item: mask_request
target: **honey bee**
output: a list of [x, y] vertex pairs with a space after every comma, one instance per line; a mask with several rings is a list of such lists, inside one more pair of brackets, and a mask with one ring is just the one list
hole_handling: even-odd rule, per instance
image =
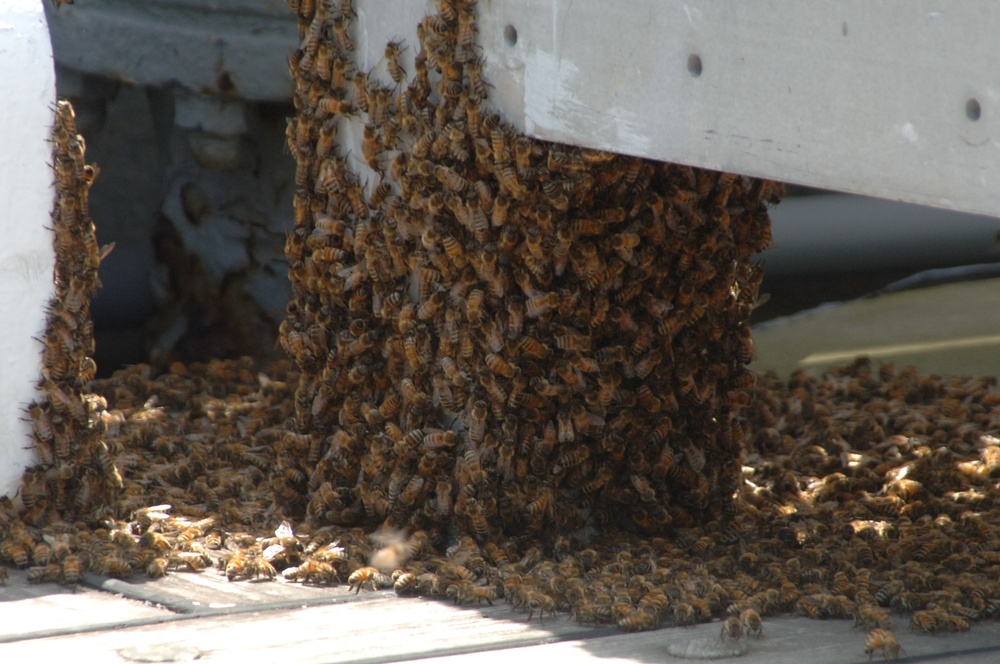
[[877, 650], [881, 652], [885, 660], [893, 660], [898, 659], [901, 649], [900, 645], [892, 632], [879, 628], [870, 631], [867, 635], [865, 641], [865, 653], [869, 655], [869, 661]]
[[723, 641], [727, 638], [734, 640], [740, 639], [743, 633], [742, 625], [738, 617], [730, 616], [723, 623], [720, 632], [719, 641]]
[[556, 616], [556, 610], [557, 606], [555, 600], [550, 596], [541, 592], [532, 590], [528, 590], [525, 594], [522, 608], [527, 609], [529, 613], [528, 618], [529, 622], [534, 614], [538, 613], [540, 621], [544, 621], [544, 615], [547, 613], [554, 617]]
[[332, 96], [326, 95], [318, 100], [316, 108], [319, 113], [323, 115], [353, 115], [355, 112], [355, 108], [350, 102], [342, 100]]
[[334, 583], [339, 582], [339, 576], [333, 564], [327, 561], [326, 560], [308, 560], [296, 568], [295, 579], [305, 584], [313, 584], [328, 585]]
[[763, 635], [761, 618], [757, 611], [751, 608], [747, 608], [740, 612], [739, 621], [747, 637], [753, 636], [758, 638]]
[[481, 308], [485, 294], [482, 289], [477, 288], [470, 290], [466, 303], [466, 318], [469, 323], [474, 326], [480, 325], [483, 319], [483, 314]]
[[509, 379], [513, 378], [520, 373], [519, 367], [508, 362], [505, 359], [494, 353], [488, 353], [485, 357], [485, 362], [490, 370], [494, 373]]
[[478, 446], [483, 442], [485, 436], [486, 424], [486, 419], [488, 414], [487, 403], [482, 400], [476, 400], [473, 404], [470, 413], [470, 419], [467, 432], [469, 440], [473, 445]]
[[658, 626], [658, 621], [656, 615], [649, 611], [641, 609], [633, 609], [619, 619], [617, 625], [622, 629], [628, 632], [644, 631], [654, 629]]
[[682, 626], [691, 625], [695, 623], [697, 619], [697, 615], [693, 607], [688, 602], [678, 602], [673, 605], [673, 615], [675, 626]]
[[481, 504], [477, 499], [469, 497], [465, 500], [463, 512], [470, 522], [473, 529], [480, 541], [484, 541], [488, 538], [490, 530], [488, 521]]
[[471, 3], [461, 5], [458, 11], [458, 20], [456, 34], [456, 45], [467, 52], [471, 51], [474, 45], [476, 29], [475, 24], [475, 6]]
[[[51, 563], [44, 566], [33, 566], [27, 569], [27, 579], [29, 583], [63, 582], [63, 567], [56, 563]], [[6, 568], [1, 568], [4, 574], [6, 574]], [[2, 576], [4, 583], [6, 582], [6, 576]]]
[[355, 43], [348, 33], [349, 22], [343, 15], [332, 19], [332, 26], [339, 42], [341, 47], [345, 50], [351, 52], [355, 50]]
[[434, 177], [448, 189], [454, 192], [459, 193], [464, 191], [469, 187], [469, 182], [450, 167], [446, 166], [438, 166], [434, 172]]
[[526, 302], [525, 315], [529, 318], [540, 318], [548, 314], [556, 308], [559, 304], [561, 299], [558, 293], [554, 292], [540, 293], [529, 297]]
[[62, 577], [63, 583], [70, 585], [74, 585], [79, 582], [81, 573], [81, 563], [79, 555], [75, 554], [70, 554], [65, 557], [62, 562]]
[[28, 567], [30, 563], [30, 552], [28, 547], [21, 542], [9, 538], [0, 542], [0, 557], [14, 563], [17, 567], [22, 568]]
[[399, 61], [400, 56], [402, 49], [402, 42], [396, 41], [389, 41], [385, 47], [384, 56], [386, 60], [387, 71], [394, 82], [398, 84], [405, 78], [405, 72]]

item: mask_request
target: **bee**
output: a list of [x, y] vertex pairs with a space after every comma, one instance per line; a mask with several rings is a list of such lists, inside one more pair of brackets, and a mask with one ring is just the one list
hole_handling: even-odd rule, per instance
[[937, 617], [933, 611], [921, 610], [913, 613], [910, 622], [910, 627], [913, 631], [931, 634], [937, 633], [939, 627]]
[[32, 550], [32, 561], [35, 566], [41, 566], [43, 567], [53, 562], [53, 555], [51, 547], [48, 543], [42, 542], [37, 544], [36, 544]]
[[866, 636], [865, 643], [865, 653], [869, 655], [869, 661], [876, 651], [881, 651], [885, 660], [894, 660], [899, 658], [901, 647], [892, 632], [879, 628], [871, 630]]
[[544, 621], [544, 615], [547, 613], [554, 617], [556, 614], [556, 602], [552, 597], [538, 591], [528, 590], [524, 599], [523, 608], [527, 609], [529, 613], [528, 618], [529, 622], [537, 610], [540, 621]]
[[28, 567], [30, 563], [30, 553], [29, 548], [19, 541], [15, 541], [9, 538], [0, 542], [0, 557], [1, 557], [13, 563], [20, 568]]
[[548, 314], [560, 304], [561, 299], [558, 293], [554, 292], [539, 293], [528, 298], [526, 302], [525, 315], [529, 318], [540, 318]]
[[488, 407], [486, 402], [482, 400], [477, 400], [473, 403], [470, 415], [470, 420], [467, 431], [469, 440], [473, 445], [478, 446], [483, 442], [485, 436], [486, 420], [488, 413]]
[[[482, 77], [482, 63], [480, 59], [476, 58], [472, 58], [466, 65], [465, 72], [468, 78], [469, 96], [479, 102], [488, 97], [488, 85]], [[531, 147], [531, 140], [526, 138], [524, 139]], [[530, 164], [523, 167], [519, 165], [519, 168], [529, 169]]]
[[308, 560], [296, 568], [295, 579], [304, 584], [315, 584], [328, 585], [339, 581], [339, 577], [335, 568], [332, 563], [324, 560], [312, 559], [314, 560]]
[[339, 42], [341, 47], [347, 51], [353, 52], [355, 49], [355, 43], [348, 33], [349, 21], [343, 16], [338, 16], [332, 20], [332, 26]]
[[330, 87], [336, 91], [346, 90], [349, 65], [349, 61], [341, 56], [332, 58], [330, 74]]
[[693, 607], [688, 602], [678, 602], [673, 605], [673, 618], [676, 626], [682, 626], [691, 625], [695, 623], [697, 619], [697, 615]]
[[622, 629], [628, 632], [644, 631], [654, 629], [658, 626], [658, 621], [656, 615], [649, 611], [641, 609], [633, 609], [619, 619], [617, 625]]
[[757, 611], [751, 608], [747, 608], [740, 612], [739, 621], [747, 637], [753, 636], [757, 638], [763, 636], [762, 627], [762, 621], [760, 616]]
[[738, 617], [731, 616], [723, 622], [720, 632], [719, 641], [723, 641], [727, 638], [734, 640], [740, 639], [743, 633], [742, 625]]
[[633, 473], [630, 477], [630, 481], [643, 502], [652, 503], [656, 501], [656, 493], [649, 481], [646, 477]]
[[436, 317], [446, 300], [446, 293], [443, 291], [436, 291], [420, 304], [416, 312], [418, 320], [430, 320]]
[[318, 99], [317, 108], [317, 112], [323, 115], [352, 115], [356, 112], [354, 107], [350, 102], [342, 100], [332, 96], [326, 95]]
[[398, 84], [405, 78], [405, 72], [399, 61], [402, 48], [402, 42], [396, 41], [389, 41], [385, 47], [384, 56], [386, 60], [387, 71], [394, 82]]
[[492, 372], [509, 379], [513, 378], [520, 373], [519, 367], [510, 363], [495, 353], [488, 353], [485, 357], [485, 363]]
[[[27, 569], [27, 579], [29, 583], [63, 582], [63, 568], [57, 563], [51, 563], [44, 566], [34, 566]], [[6, 580], [6, 568], [2, 567], [3, 572], [0, 575], [5, 585]]]
[[489, 535], [489, 524], [481, 504], [476, 498], [466, 498], [464, 505], [464, 513], [469, 520], [473, 529], [480, 541], [486, 540]]
[[62, 579], [65, 584], [74, 585], [79, 582], [81, 573], [81, 564], [80, 557], [76, 554], [70, 554], [65, 557], [62, 562]]
[[480, 325], [483, 319], [483, 314], [481, 308], [485, 294], [482, 289], [477, 288], [470, 291], [466, 301], [466, 318], [469, 323], [474, 326]]
[[464, 191], [469, 187], [469, 182], [450, 167], [446, 166], [438, 166], [434, 172], [434, 177], [448, 189], [454, 192], [459, 193]]

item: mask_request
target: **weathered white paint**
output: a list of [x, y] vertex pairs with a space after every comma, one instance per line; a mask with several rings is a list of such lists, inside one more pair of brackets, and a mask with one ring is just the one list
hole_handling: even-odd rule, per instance
[[24, 467], [33, 462], [34, 456], [23, 407], [35, 397], [35, 384], [39, 378], [40, 344], [34, 337], [40, 337], [44, 328], [46, 304], [53, 291], [52, 275], [54, 258], [51, 233], [47, 228], [53, 203], [51, 147], [48, 141], [56, 96], [52, 53], [42, 5], [38, 0], [6, 0], [0, 3], [0, 59], [3, 63], [0, 84], [0, 158], [0, 272], [0, 495], [15, 495]]
[[[633, 0], [625, 11], [602, 0], [523, 0], [519, 2], [480, 2], [479, 27], [486, 62], [484, 73], [494, 88], [489, 101], [514, 125], [538, 138], [825, 188], [966, 211], [1000, 216], [1000, 149], [996, 84], [989, 64], [1000, 58], [1000, 5], [984, 0], [939, 3], [932, 0], [901, 0], [879, 3], [857, 0], [806, 4], [789, 0], [748, 0], [740, 2]], [[689, 58], [696, 54], [703, 67], [689, 70]], [[981, 113], [969, 112], [966, 105], [978, 103]], [[517, 42], [503, 38], [514, 29]]]

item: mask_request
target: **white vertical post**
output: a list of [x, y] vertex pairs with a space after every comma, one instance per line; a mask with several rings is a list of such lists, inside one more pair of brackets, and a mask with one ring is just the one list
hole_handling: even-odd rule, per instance
[[53, 292], [54, 253], [49, 225], [54, 195], [50, 137], [56, 93], [52, 50], [41, 0], [6, 0], [0, 3], [0, 51], [3, 55], [3, 74], [0, 78], [0, 167], [0, 338], [0, 495], [15, 496], [25, 467], [35, 462], [29, 424], [22, 420], [25, 406], [36, 398], [36, 383], [39, 377], [41, 344], [36, 339], [44, 334], [46, 305]]

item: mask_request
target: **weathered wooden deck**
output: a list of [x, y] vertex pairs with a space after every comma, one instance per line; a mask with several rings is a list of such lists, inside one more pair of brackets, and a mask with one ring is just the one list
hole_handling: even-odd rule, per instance
[[[867, 661], [863, 633], [847, 621], [815, 621], [793, 616], [765, 619], [764, 638], [719, 642], [720, 622], [626, 635], [614, 628], [581, 627], [567, 615], [531, 620], [499, 601], [495, 606], [457, 607], [442, 601], [396, 597], [390, 590], [349, 594], [346, 587], [310, 587], [283, 581], [230, 583], [218, 572], [176, 573], [164, 579], [126, 582], [91, 577], [76, 590], [54, 585], [28, 585], [24, 571], [11, 570], [8, 585], [0, 588], [0, 651], [7, 662], [29, 657], [34, 661], [125, 661], [156, 662], [201, 660], [215, 662], [348, 662], [461, 661], [508, 662], [514, 657], [537, 661], [665, 662], [686, 659], [737, 659], [748, 664], [805, 662], [824, 664]], [[905, 616], [898, 616], [896, 633], [905, 650], [903, 661], [983, 663], [1000, 661], [1000, 622], [982, 623], [966, 634], [933, 636], [910, 633]]]

